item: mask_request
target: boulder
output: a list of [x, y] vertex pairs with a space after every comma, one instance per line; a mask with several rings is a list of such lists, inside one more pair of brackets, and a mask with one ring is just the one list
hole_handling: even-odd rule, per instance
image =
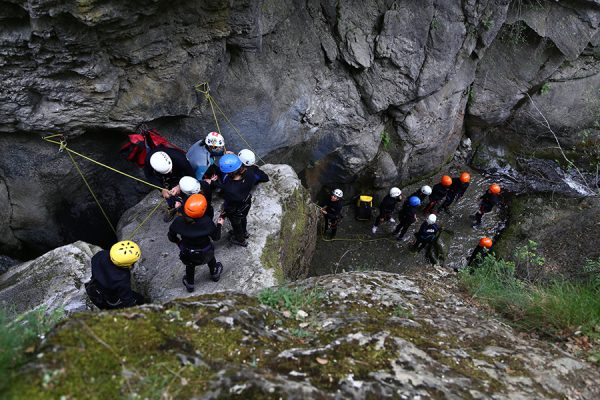
[[0, 305], [8, 310], [17, 314], [43, 307], [48, 312], [63, 309], [67, 312], [81, 311], [91, 309], [85, 292], [84, 283], [88, 281], [91, 275], [90, 261], [92, 256], [101, 250], [99, 247], [80, 241], [55, 249], [33, 260], [12, 267], [5, 273], [0, 275]]
[[[228, 240], [230, 225], [227, 220], [222, 229], [222, 240], [215, 242], [215, 257], [225, 267], [219, 283], [212, 282], [207, 266], [198, 266], [196, 270], [196, 293], [188, 294], [181, 281], [186, 269], [179, 259], [179, 247], [167, 240], [168, 224], [163, 222], [161, 212], [155, 212], [137, 232], [137, 227], [156, 206], [162, 211], [164, 202], [157, 192], [151, 193], [138, 204], [124, 213], [118, 225], [118, 236], [122, 239], [130, 238], [133, 232], [133, 238], [142, 248], [142, 257], [133, 272], [136, 288], [155, 302], [163, 302], [179, 297], [232, 290], [247, 293], [253, 293], [259, 290], [282, 282], [306, 277], [316, 242], [317, 210], [311, 203], [306, 192], [292, 168], [286, 165], [267, 165], [260, 168], [270, 176], [270, 181], [257, 186], [253, 194], [252, 206], [248, 218], [249, 245], [245, 248], [231, 244]], [[216, 193], [213, 197], [213, 206], [217, 215], [223, 202]]]
[[27, 368], [9, 384], [8, 398], [54, 399], [67, 395], [81, 399], [92, 393], [102, 398], [139, 397], [176, 397], [206, 399], [239, 398], [289, 399], [444, 398], [544, 399], [563, 398], [596, 400], [600, 395], [600, 373], [594, 366], [574, 358], [549, 343], [520, 334], [456, 294], [458, 284], [445, 273], [430, 268], [420, 272], [421, 278], [378, 272], [337, 274], [300, 281], [293, 287], [265, 292], [258, 298], [237, 293], [205, 295], [175, 300], [163, 305], [144, 306], [121, 311], [79, 315], [62, 324], [38, 347]]

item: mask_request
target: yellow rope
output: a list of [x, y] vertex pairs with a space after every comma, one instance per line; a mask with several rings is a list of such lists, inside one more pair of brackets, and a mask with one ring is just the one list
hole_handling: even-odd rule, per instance
[[88, 189], [102, 213], [109, 225], [116, 237], [117, 233], [116, 230], [104, 209], [101, 205], [98, 199], [78, 165], [71, 153], [67, 153], [73, 164], [83, 180]]
[[202, 82], [195, 85], [195, 90], [203, 94], [209, 102], [215, 121], [220, 134], [220, 129], [215, 111], [215, 107], [233, 129], [246, 145], [248, 149], [252, 150], [257, 158], [262, 162], [262, 165], [267, 164], [257, 153], [233, 123], [229, 119], [218, 104], [214, 98], [210, 93], [210, 88], [208, 82]]
[[129, 238], [129, 240], [132, 240], [135, 235], [140, 228], [141, 228], [160, 206], [162, 203], [160, 200], [159, 201], [152, 211], [148, 214], [146, 218], [141, 222], [131, 234]]
[[162, 191], [164, 188], [161, 187], [148, 182], [136, 177], [123, 172], [93, 159], [75, 151], [69, 148], [64, 140], [59, 142], [54, 140], [50, 140], [51, 137], [62, 136], [59, 134], [43, 137], [41, 138], [48, 142], [56, 144], [60, 146], [60, 150], [66, 150], [70, 153], [74, 154], [87, 160], [110, 170], [142, 183], [144, 184]]

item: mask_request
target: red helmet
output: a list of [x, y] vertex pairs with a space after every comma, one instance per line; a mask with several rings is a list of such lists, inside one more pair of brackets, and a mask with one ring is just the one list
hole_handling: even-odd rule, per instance
[[450, 176], [446, 175], [444, 175], [441, 179], [441, 183], [443, 186], [448, 187], [452, 185], [452, 179]]
[[494, 183], [491, 186], [490, 184], [489, 191], [493, 194], [500, 194], [501, 190], [501, 188], [498, 184]]
[[491, 241], [493, 240], [488, 237], [482, 237], [479, 242], [479, 246], [483, 247], [488, 249], [492, 247], [493, 242]]
[[469, 183], [471, 178], [469, 173], [465, 172], [462, 172], [459, 179], [463, 183]]
[[192, 194], [186, 201], [184, 207], [184, 211], [187, 216], [191, 218], [199, 218], [203, 217], [208, 206], [207, 201], [204, 195], [200, 194]]

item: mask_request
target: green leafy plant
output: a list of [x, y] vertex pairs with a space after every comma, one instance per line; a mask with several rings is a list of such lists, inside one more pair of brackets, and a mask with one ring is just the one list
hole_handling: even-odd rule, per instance
[[381, 132], [381, 143], [384, 149], [387, 150], [390, 146], [391, 142], [391, 138], [389, 134], [385, 130]]
[[394, 308], [394, 309], [392, 313], [394, 316], [402, 318], [412, 318], [413, 316], [412, 312], [409, 310], [399, 305]]
[[[46, 308], [40, 308], [17, 316], [4, 309], [0, 309], [0, 376], [8, 377], [13, 372], [15, 368], [22, 364], [26, 358], [26, 353], [31, 353], [33, 350], [32, 346], [52, 328], [57, 323], [64, 318], [64, 310], [56, 310], [52, 312], [46, 312]], [[4, 389], [4, 385], [8, 383], [11, 379], [0, 379], [0, 391]]]
[[280, 287], [278, 288], [267, 288], [259, 292], [258, 297], [259, 302], [275, 309], [285, 309], [295, 314], [301, 309], [314, 307], [323, 297], [322, 292], [316, 288], [309, 291], [300, 288], [292, 289], [285, 287]]
[[551, 87], [549, 83], [547, 82], [546, 82], [541, 86], [540, 90], [540, 94], [542, 95], [546, 95], [549, 92]]

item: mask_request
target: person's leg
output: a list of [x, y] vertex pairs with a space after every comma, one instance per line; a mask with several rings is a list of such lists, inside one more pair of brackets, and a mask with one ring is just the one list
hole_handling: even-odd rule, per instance
[[232, 226], [233, 232], [233, 243], [236, 244], [240, 244], [240, 245], [245, 243], [244, 232], [244, 230], [242, 218], [235, 216], [237, 217], [229, 217]]
[[339, 219], [332, 219], [331, 224], [331, 239], [332, 239], [336, 236]]
[[210, 272], [211, 278], [214, 282], [218, 282], [220, 280], [220, 276], [223, 270], [222, 264], [221, 263], [216, 261], [215, 257], [213, 256], [208, 262], [207, 264]]
[[133, 291], [133, 295], [136, 301], [136, 305], [141, 305], [149, 303], [149, 300], [146, 298], [141, 294], [137, 292]]
[[193, 285], [195, 284], [195, 268], [196, 266], [191, 264], [187, 264], [189, 265], [186, 265], [186, 275], [185, 273], [186, 280], [188, 284]]

